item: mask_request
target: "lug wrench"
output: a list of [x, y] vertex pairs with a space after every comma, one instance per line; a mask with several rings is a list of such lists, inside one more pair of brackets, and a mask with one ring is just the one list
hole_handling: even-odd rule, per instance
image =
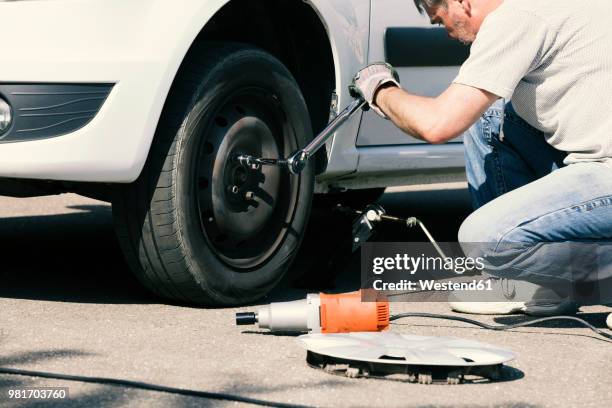
[[333, 119], [322, 132], [317, 135], [306, 147], [294, 153], [286, 159], [259, 158], [248, 155], [240, 155], [235, 158], [244, 166], [249, 168], [256, 169], [264, 165], [273, 165], [287, 168], [291, 174], [299, 174], [306, 166], [309, 159], [321, 148], [340, 126], [344, 124], [354, 113], [361, 109], [366, 110], [368, 106], [366, 101], [360, 98], [355, 100], [350, 104]]

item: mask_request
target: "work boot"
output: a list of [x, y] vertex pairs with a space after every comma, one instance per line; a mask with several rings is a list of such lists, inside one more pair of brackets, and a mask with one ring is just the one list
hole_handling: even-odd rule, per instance
[[556, 291], [530, 282], [513, 280], [502, 278], [490, 277], [484, 280], [485, 287], [489, 287], [493, 290], [465, 292], [454, 291], [449, 297], [449, 304], [452, 310], [462, 313], [477, 314], [517, 314], [522, 313], [534, 316], [548, 316], [574, 314], [578, 311], [578, 305], [567, 297], [559, 295]]

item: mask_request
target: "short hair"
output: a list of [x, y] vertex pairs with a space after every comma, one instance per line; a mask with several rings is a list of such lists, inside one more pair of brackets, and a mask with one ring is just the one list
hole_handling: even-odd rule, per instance
[[414, 0], [415, 5], [417, 8], [420, 14], [424, 14], [425, 12], [425, 6], [430, 7], [430, 8], [442, 6], [446, 7], [447, 3], [447, 0]]

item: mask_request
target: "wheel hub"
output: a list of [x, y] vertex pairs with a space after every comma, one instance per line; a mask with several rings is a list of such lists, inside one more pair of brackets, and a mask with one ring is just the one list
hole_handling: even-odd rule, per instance
[[254, 117], [244, 117], [235, 122], [227, 131], [217, 152], [213, 172], [214, 187], [213, 192], [213, 213], [221, 232], [242, 239], [247, 239], [252, 237], [262, 229], [270, 219], [274, 210], [279, 192], [280, 169], [270, 168], [249, 169], [232, 159], [241, 154], [260, 154], [278, 157], [278, 149], [271, 131], [263, 121]]

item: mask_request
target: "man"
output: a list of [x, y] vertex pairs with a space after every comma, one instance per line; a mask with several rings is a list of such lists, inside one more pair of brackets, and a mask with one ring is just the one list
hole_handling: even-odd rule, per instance
[[[470, 56], [449, 88], [438, 97], [432, 98], [413, 95], [401, 89], [397, 75], [388, 64], [372, 64], [357, 74], [352, 85], [353, 91], [362, 96], [374, 110], [407, 133], [430, 143], [442, 143], [463, 134], [466, 153], [468, 183], [476, 211], [464, 221], [459, 232], [459, 241], [463, 243], [485, 243], [492, 265], [498, 259], [497, 291], [505, 293], [501, 303], [455, 302], [450, 305], [457, 311], [472, 313], [523, 313], [548, 315], [572, 312], [574, 306], [569, 293], [562, 290], [545, 291], [548, 284], [574, 281], [576, 269], [563, 266], [589, 259], [588, 266], [598, 280], [612, 277], [611, 243], [612, 239], [612, 25], [606, 17], [610, 14], [609, 0], [592, 0], [585, 2], [568, 0], [414, 0], [418, 9], [428, 15], [432, 24], [443, 24], [451, 37], [472, 46]], [[530, 299], [517, 299], [500, 278], [516, 278], [533, 292]], [[607, 245], [608, 252], [600, 250]]]

